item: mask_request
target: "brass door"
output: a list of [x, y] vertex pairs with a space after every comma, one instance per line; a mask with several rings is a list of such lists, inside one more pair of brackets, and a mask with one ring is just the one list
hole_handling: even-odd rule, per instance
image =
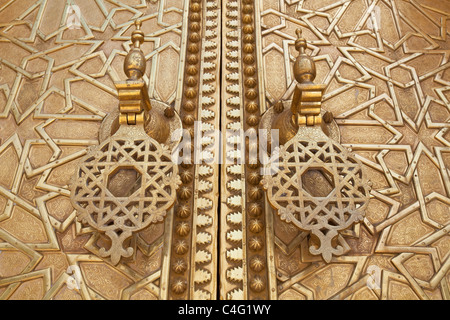
[[[450, 116], [449, 31], [450, 1], [423, 0], [141, 0], [0, 0], [0, 299], [449, 299], [450, 268]], [[119, 109], [132, 100], [139, 107], [149, 100], [156, 115], [146, 130], [162, 136], [164, 124], [173, 130], [182, 128], [190, 144], [183, 144], [182, 159], [192, 159], [173, 168], [179, 179], [173, 205], [159, 217], [121, 242], [125, 249], [120, 257], [107, 255], [112, 238], [77, 217], [72, 188], [80, 180], [73, 177], [80, 163], [115, 133]], [[314, 96], [320, 118], [339, 152], [332, 158], [359, 164], [366, 183], [357, 190], [368, 197], [358, 221], [346, 226], [330, 239], [326, 253], [315, 252], [321, 244], [271, 189], [276, 182], [281, 189], [285, 180], [266, 178], [261, 163], [250, 161], [251, 150], [260, 156], [265, 129], [272, 128], [274, 114], [289, 112], [295, 101], [304, 102]], [[314, 199], [327, 199], [338, 182], [316, 162], [298, 182]], [[134, 100], [122, 92], [129, 87], [119, 84], [130, 78], [126, 55], [139, 47], [145, 57], [141, 85]], [[316, 68], [314, 82], [301, 85], [294, 66], [302, 51]], [[305, 154], [315, 142], [314, 137], [290, 146], [285, 125], [279, 123], [281, 146], [299, 147]], [[143, 179], [145, 172], [132, 169], [114, 181], [121, 188], [128, 179]], [[315, 92], [310, 96], [296, 97], [297, 88], [308, 88]], [[140, 43], [134, 30], [139, 28], [144, 35]], [[167, 136], [162, 144], [179, 143]], [[341, 177], [354, 169], [344, 167]], [[327, 210], [335, 210], [334, 204], [326, 205]]]

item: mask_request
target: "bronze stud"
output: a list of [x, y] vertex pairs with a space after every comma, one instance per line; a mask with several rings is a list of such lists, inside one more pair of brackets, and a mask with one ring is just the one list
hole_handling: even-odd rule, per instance
[[186, 68], [186, 72], [190, 75], [196, 75], [198, 71], [197, 67], [195, 66], [189, 66]]
[[173, 292], [177, 294], [181, 294], [185, 292], [187, 288], [187, 282], [186, 280], [182, 278], [177, 278], [179, 279], [175, 279], [171, 287]]
[[250, 77], [246, 79], [245, 78], [244, 85], [249, 88], [254, 88], [257, 84], [257, 82], [255, 78], [254, 77]]
[[253, 291], [258, 292], [262, 292], [265, 288], [265, 282], [262, 277], [258, 276], [255, 276], [250, 282], [250, 287]]
[[185, 92], [185, 96], [190, 99], [192, 99], [196, 97], [197, 96], [197, 92], [196, 89], [192, 88], [188, 88]]
[[194, 53], [198, 53], [199, 49], [199, 46], [195, 43], [190, 43], [192, 44], [189, 44], [188, 48], [188, 52], [196, 54]]
[[255, 31], [254, 30], [253, 26], [249, 25], [244, 25], [242, 29], [243, 33], [246, 34], [251, 34]]
[[201, 20], [201, 15], [199, 13], [195, 12], [191, 13], [189, 17], [190, 21], [195, 22], [197, 22]]
[[196, 78], [192, 76], [188, 76], [187, 78], [186, 76], [186, 84], [191, 87], [193, 87], [197, 85], [197, 80]]
[[191, 31], [196, 32], [200, 31], [201, 27], [199, 23], [197, 22], [192, 22], [189, 27]]
[[181, 186], [179, 190], [178, 189], [178, 194], [181, 199], [185, 200], [189, 199], [192, 195], [192, 191], [191, 187], [185, 186]]
[[328, 111], [326, 111], [323, 116], [323, 119], [325, 123], [331, 123], [333, 120], [333, 116], [332, 112]]
[[254, 102], [248, 102], [246, 106], [246, 110], [251, 113], [253, 113], [259, 110], [259, 109], [258, 105]]
[[187, 253], [189, 247], [187, 241], [185, 240], [177, 240], [174, 245], [174, 250], [177, 254], [182, 255]]
[[249, 14], [253, 13], [253, 6], [248, 4], [245, 4], [242, 9], [242, 10], [245, 14]]
[[252, 188], [251, 186], [248, 192], [248, 195], [250, 199], [256, 201], [261, 199], [263, 195], [263, 190], [258, 186], [253, 186]]
[[256, 71], [255, 67], [251, 66], [247, 66], [246, 68], [245, 66], [244, 73], [247, 76], [252, 76], [254, 75]]
[[243, 48], [243, 51], [246, 53], [253, 53], [254, 51], [254, 46], [251, 44], [245, 44]]
[[255, 62], [255, 58], [253, 54], [246, 54], [243, 59], [244, 63], [247, 64], [253, 64]]
[[201, 9], [201, 7], [199, 3], [193, 2], [195, 3], [191, 3], [190, 8], [191, 11], [194, 12], [199, 12]]
[[255, 115], [249, 115], [246, 120], [247, 124], [251, 126], [256, 126], [259, 122], [259, 116]]
[[185, 102], [183, 106], [184, 110], [189, 111], [193, 111], [195, 109], [196, 105], [193, 101], [189, 101], [189, 100]]
[[256, 236], [249, 238], [249, 244], [248, 242], [249, 247], [252, 251], [256, 251], [261, 250], [263, 246], [263, 242], [261, 238]]
[[189, 40], [192, 42], [196, 43], [200, 41], [200, 35], [196, 32], [192, 32], [189, 36]]
[[248, 14], [244, 14], [242, 19], [243, 23], [247, 24], [251, 24], [253, 22], [253, 18], [252, 15]]
[[178, 235], [183, 237], [189, 234], [190, 230], [190, 228], [189, 223], [185, 222], [181, 222], [177, 224], [175, 230]]
[[245, 93], [246, 98], [252, 100], [256, 98], [257, 96], [257, 91], [255, 89], [251, 88], [252, 89], [248, 89]]
[[[253, 169], [258, 169], [260, 165], [259, 165], [258, 161], [253, 161], [251, 162], [250, 162], [247, 164], [248, 168]], [[255, 200], [259, 200], [257, 199], [252, 199]]]
[[172, 268], [172, 270], [176, 273], [180, 274], [185, 272], [187, 268], [187, 263], [182, 259], [178, 259], [173, 263]]
[[188, 169], [192, 167], [191, 155], [189, 153], [188, 155], [184, 155], [182, 156], [182, 160], [180, 164], [180, 166], [186, 169]]
[[265, 267], [265, 263], [264, 259], [260, 256], [254, 256], [250, 261], [250, 267], [253, 271], [258, 272], [262, 271]]
[[190, 206], [186, 205], [182, 205], [178, 207], [177, 212], [177, 216], [180, 218], [186, 218], [190, 216], [191, 212]]
[[257, 202], [254, 202], [249, 204], [248, 209], [249, 214], [254, 217], [257, 217], [261, 215], [263, 210], [261, 204]]
[[189, 64], [194, 65], [198, 63], [198, 56], [195, 54], [191, 54], [189, 55], [187, 60]]
[[185, 170], [181, 172], [180, 173], [180, 177], [183, 183], [187, 184], [188, 183], [192, 182], [193, 178], [193, 173], [189, 170]]
[[194, 124], [195, 118], [194, 116], [190, 114], [186, 114], [183, 118], [183, 123], [189, 126]]
[[245, 34], [243, 38], [244, 43], [252, 43], [254, 42], [254, 38], [253, 35], [249, 34]]
[[274, 111], [278, 113], [280, 113], [284, 111], [284, 106], [282, 101], [278, 101], [274, 106]]
[[258, 219], [254, 218], [256, 219], [251, 219], [249, 222], [249, 227], [250, 231], [254, 233], [258, 233], [262, 231], [264, 227], [262, 221], [259, 219]]
[[164, 113], [165, 117], [170, 118], [174, 117], [175, 113], [175, 112], [174, 108], [170, 107], [167, 107], [164, 111]]

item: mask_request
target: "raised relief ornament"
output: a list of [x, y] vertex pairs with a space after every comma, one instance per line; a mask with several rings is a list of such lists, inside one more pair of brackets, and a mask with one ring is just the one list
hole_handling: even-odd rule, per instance
[[355, 223], [362, 220], [369, 200], [369, 186], [363, 177], [362, 166], [359, 160], [344, 147], [325, 134], [322, 128], [323, 113], [321, 109], [321, 99], [325, 86], [312, 83], [315, 77], [315, 66], [313, 60], [305, 54], [306, 42], [301, 36], [301, 31], [297, 31], [298, 38], [295, 44], [296, 48], [300, 53], [294, 65], [294, 74], [297, 82], [290, 110], [281, 114], [279, 119], [275, 119], [274, 124], [287, 123], [298, 131], [291, 137], [285, 126], [280, 135], [281, 146], [276, 161], [279, 168], [273, 173], [273, 162], [267, 165], [272, 168], [272, 174], [265, 175], [262, 181], [269, 202], [283, 221], [293, 224], [301, 230], [309, 232], [313, 237], [309, 252], [314, 255], [321, 255], [326, 262], [330, 262], [333, 255], [338, 256], [344, 254], [348, 246], [340, 232], [351, 227]]
[[[119, 126], [116, 132], [96, 147], [90, 150], [77, 167], [71, 190], [71, 201], [77, 212], [77, 218], [111, 239], [110, 248], [100, 247], [99, 254], [102, 258], [110, 257], [112, 264], [117, 265], [122, 257], [130, 257], [135, 249], [126, 245], [133, 233], [140, 231], [154, 223], [161, 222], [175, 202], [177, 188], [180, 183], [177, 166], [172, 160], [170, 148], [149, 136], [145, 129], [145, 124], [151, 122], [150, 117], [155, 115], [149, 113], [151, 107], [146, 85], [142, 78], [145, 71], [145, 58], [140, 47], [144, 40], [144, 34], [140, 29], [141, 21], [136, 21], [137, 28], [132, 35], [133, 47], [126, 58], [124, 68], [129, 80], [116, 84], [119, 94]], [[170, 118], [174, 117], [174, 112], [165, 112]], [[161, 129], [158, 133], [165, 131]]]

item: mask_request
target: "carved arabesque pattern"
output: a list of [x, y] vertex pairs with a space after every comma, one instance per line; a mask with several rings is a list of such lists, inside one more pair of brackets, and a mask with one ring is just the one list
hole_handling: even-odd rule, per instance
[[[186, 50], [183, 38], [189, 11], [185, 10], [189, 1], [125, 1], [109, 0], [87, 1], [58, 1], [40, 0], [24, 2], [17, 0], [0, 3], [0, 145], [1, 169], [0, 186], [0, 268], [5, 271], [0, 282], [0, 300], [23, 296], [25, 288], [36, 298], [56, 299], [159, 299], [168, 296], [161, 287], [168, 276], [168, 270], [162, 270], [164, 236], [166, 223], [151, 224], [131, 239], [130, 245], [135, 249], [132, 256], [113, 267], [108, 258], [100, 258], [100, 248], [108, 243], [108, 237], [95, 233], [93, 228], [78, 221], [76, 213], [70, 202], [70, 180], [81, 158], [87, 154], [88, 147], [99, 145], [98, 136], [101, 120], [118, 108], [117, 93], [114, 82], [126, 79], [123, 69], [123, 60], [130, 48], [130, 36], [135, 18], [141, 18], [145, 40], [143, 47], [149, 72], [143, 77], [148, 86], [150, 97], [161, 100], [179, 110], [184, 87], [181, 71]], [[79, 5], [81, 14], [79, 26], [69, 27], [70, 5]], [[17, 268], [17, 261], [24, 261], [23, 267]], [[16, 262], [8, 257], [17, 257]]]
[[[450, 299], [448, 282], [450, 211], [449, 147], [448, 130], [449, 113], [448, 40], [449, 32], [446, 28], [450, 14], [449, 1], [399, 0], [288, 1], [268, 0], [262, 3], [256, 15], [260, 18], [261, 52], [259, 56], [264, 74], [260, 87], [265, 94], [265, 109], [276, 103], [278, 99], [289, 99], [293, 83], [292, 65], [296, 58], [294, 46], [296, 28], [302, 28], [304, 37], [308, 40], [307, 52], [312, 56], [317, 68], [315, 83], [323, 83], [327, 86], [323, 96], [322, 107], [332, 112], [341, 134], [341, 144], [352, 151], [363, 166], [363, 171], [372, 183], [369, 202], [362, 222], [344, 231], [348, 245], [345, 256], [334, 256], [329, 264], [323, 263], [320, 257], [310, 255], [308, 233], [289, 229], [286, 223], [275, 217], [273, 226], [274, 244], [272, 254], [277, 257], [273, 266], [277, 271], [272, 280], [279, 299]], [[421, 276], [427, 269], [428, 277]], [[276, 212], [267, 212], [268, 218]], [[422, 268], [417, 268], [419, 260]]]
[[[300, 232], [291, 224], [276, 225], [273, 251], [258, 236], [245, 237], [245, 208], [235, 205], [246, 190], [230, 192], [228, 212], [221, 212], [225, 218], [223, 242], [229, 248], [222, 271], [230, 282], [221, 284], [226, 298], [246, 298], [242, 290], [247, 270], [242, 270], [246, 257], [240, 250], [246, 248], [259, 254], [266, 245], [270, 263], [276, 264], [276, 278], [265, 286], [272, 298], [313, 299], [428, 299], [449, 299], [449, 213], [450, 199], [449, 160], [450, 148], [448, 122], [449, 99], [448, 23], [450, 16], [448, 1], [414, 0], [399, 1], [383, 0], [326, 1], [318, 0], [254, 1], [255, 49], [259, 91], [269, 103], [260, 98], [259, 107], [263, 110], [278, 99], [292, 82], [291, 65], [295, 58], [295, 28], [301, 27], [309, 43], [308, 49], [319, 67], [316, 82], [327, 84], [323, 106], [334, 113], [342, 134], [344, 146], [352, 148], [373, 183], [370, 201], [362, 224], [344, 231], [350, 250], [346, 256], [334, 257], [328, 265], [320, 257], [308, 255], [307, 232]], [[175, 103], [178, 111], [184, 87], [182, 74], [165, 71], [168, 64], [176, 70], [173, 58], [186, 61], [182, 41], [188, 19], [187, 1], [121, 1], [115, 0], [73, 1], [81, 7], [81, 29], [67, 30], [65, 9], [71, 1], [1, 1], [0, 10], [0, 263], [0, 299], [30, 297], [52, 299], [154, 299], [161, 298], [164, 273], [160, 268], [163, 232], [157, 223], [137, 236], [137, 260], [114, 267], [94, 255], [96, 238], [76, 220], [76, 214], [70, 204], [68, 184], [76, 163], [86, 154], [86, 147], [98, 144], [97, 135], [100, 122], [117, 104], [113, 81], [124, 80], [122, 60], [129, 48], [131, 20], [141, 17], [146, 38], [145, 54], [151, 69], [147, 78], [152, 97]], [[231, 100], [222, 102], [222, 122], [232, 128], [243, 127], [246, 119], [231, 110], [246, 107], [238, 101], [243, 83], [239, 78], [241, 45], [237, 25], [242, 16], [237, 1], [223, 1], [215, 20], [209, 14], [206, 20], [209, 36], [216, 32], [217, 53], [229, 63], [223, 65], [223, 90], [215, 90]], [[246, 173], [231, 164], [223, 170], [223, 193]], [[79, 267], [83, 280], [78, 291], [68, 288], [65, 280], [71, 280], [68, 266]], [[209, 279], [201, 272], [209, 263], [192, 259], [198, 268], [189, 268], [201, 279]], [[219, 97], [215, 95], [215, 103], [204, 99], [205, 110], [214, 110], [218, 120]], [[211, 69], [206, 58], [202, 70], [219, 79], [217, 69]], [[177, 252], [185, 252], [192, 242], [174, 242]], [[201, 243], [200, 258], [210, 257], [203, 251], [209, 244]], [[198, 241], [216, 237], [197, 232]], [[199, 206], [211, 207], [202, 197], [197, 197]], [[199, 172], [211, 180], [214, 174], [206, 169]], [[210, 13], [210, 6], [216, 2], [208, 1], [203, 11]], [[373, 291], [366, 283], [375, 280]], [[220, 32], [225, 40], [220, 46]]]

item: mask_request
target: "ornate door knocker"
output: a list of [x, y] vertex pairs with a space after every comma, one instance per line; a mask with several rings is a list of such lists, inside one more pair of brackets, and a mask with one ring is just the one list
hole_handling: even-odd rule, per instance
[[[309, 232], [314, 238], [316, 245], [311, 245], [309, 250], [314, 255], [321, 255], [326, 262], [330, 262], [333, 255], [343, 255], [348, 245], [340, 233], [364, 218], [364, 212], [369, 200], [369, 186], [363, 176], [361, 162], [344, 147], [336, 141], [339, 136], [337, 125], [333, 123], [331, 114], [321, 110], [322, 94], [326, 86], [312, 83], [316, 74], [314, 61], [305, 52], [307, 44], [299, 29], [295, 47], [300, 52], [294, 64], [295, 87], [292, 101], [282, 101], [263, 115], [261, 128], [279, 129], [280, 145], [278, 156], [266, 165], [272, 169], [272, 174], [266, 174], [262, 180], [269, 202], [283, 221], [293, 224], [301, 230]], [[274, 162], [277, 162], [278, 169], [273, 172]], [[267, 168], [266, 173], [271, 171]]]
[[142, 78], [145, 72], [145, 57], [140, 47], [144, 40], [144, 34], [140, 29], [141, 23], [138, 19], [136, 29], [132, 34], [133, 47], [126, 57], [124, 68], [128, 81], [116, 83], [119, 99], [119, 113], [111, 113], [105, 120], [99, 136], [105, 140], [97, 146], [91, 149], [78, 165], [71, 188], [71, 201], [77, 212], [78, 219], [109, 238], [112, 244], [108, 249], [101, 247], [98, 254], [104, 258], [110, 257], [112, 264], [117, 265], [122, 257], [130, 257], [135, 250], [127, 244], [132, 235], [153, 223], [162, 222], [168, 211], [173, 205], [176, 198], [176, 189], [181, 182], [178, 173], [177, 165], [172, 160], [171, 150], [178, 141], [173, 142], [171, 133], [182, 125], [178, 115], [171, 107], [160, 102], [149, 99], [147, 86]]

